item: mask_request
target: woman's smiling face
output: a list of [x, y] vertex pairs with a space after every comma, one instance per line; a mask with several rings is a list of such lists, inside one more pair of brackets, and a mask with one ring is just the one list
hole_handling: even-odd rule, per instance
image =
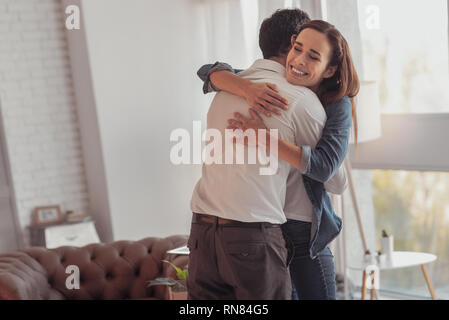
[[292, 47], [287, 57], [286, 64], [286, 75], [288, 82], [295, 85], [299, 85], [307, 87], [317, 93], [320, 84], [324, 78], [332, 77], [338, 67], [334, 66], [328, 66], [332, 53], [332, 48], [326, 35], [312, 28], [308, 28], [301, 31], [298, 36], [292, 36]]

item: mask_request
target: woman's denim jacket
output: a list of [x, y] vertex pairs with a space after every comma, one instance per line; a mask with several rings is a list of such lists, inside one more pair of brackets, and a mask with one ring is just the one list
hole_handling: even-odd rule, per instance
[[[346, 96], [339, 100], [324, 107], [327, 115], [327, 120], [323, 129], [321, 137], [314, 149], [309, 146], [302, 146], [301, 171], [303, 175], [303, 181], [307, 192], [313, 206], [315, 215], [312, 216], [311, 237], [309, 248], [310, 256], [314, 259], [320, 251], [324, 249], [340, 232], [342, 227], [342, 221], [335, 213], [329, 196], [324, 187], [324, 182], [328, 181], [342, 164], [347, 153], [350, 130], [352, 123], [352, 105], [350, 99]], [[214, 87], [209, 78], [210, 74], [216, 71], [225, 70], [237, 73], [243, 70], [234, 69], [226, 63], [217, 62], [214, 64], [205, 65], [198, 70], [198, 76], [204, 81], [203, 92], [220, 91], [218, 88]]]

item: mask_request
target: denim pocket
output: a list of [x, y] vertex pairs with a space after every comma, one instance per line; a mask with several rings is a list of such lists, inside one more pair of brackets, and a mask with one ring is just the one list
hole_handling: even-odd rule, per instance
[[329, 256], [333, 258], [334, 256], [331, 251], [329, 247], [324, 248], [319, 254], [318, 252], [318, 255], [323, 257], [325, 256]]

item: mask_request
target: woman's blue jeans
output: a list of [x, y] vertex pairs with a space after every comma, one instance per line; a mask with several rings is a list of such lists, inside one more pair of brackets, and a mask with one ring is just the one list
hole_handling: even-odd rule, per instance
[[294, 252], [292, 260], [290, 264], [290, 271], [293, 291], [292, 296], [292, 300], [336, 300], [336, 283], [334, 265], [334, 258], [328, 246], [320, 252], [315, 259], [310, 258], [309, 247], [311, 227], [311, 223], [295, 220], [288, 220], [281, 226], [286, 240], [291, 242], [291, 244], [294, 248]]

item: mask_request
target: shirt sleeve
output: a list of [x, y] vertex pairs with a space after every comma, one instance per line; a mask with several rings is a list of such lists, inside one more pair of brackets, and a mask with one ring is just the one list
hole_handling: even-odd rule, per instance
[[336, 172], [328, 181], [324, 182], [324, 186], [325, 190], [333, 194], [335, 194], [339, 195], [343, 194], [347, 187], [348, 183], [346, 172], [344, 166], [340, 166], [337, 170]]
[[211, 83], [210, 79], [210, 75], [215, 72], [218, 71], [226, 70], [236, 74], [244, 70], [239, 69], [233, 69], [229, 64], [221, 62], [215, 62], [217, 63], [203, 65], [197, 72], [198, 77], [204, 82], [203, 87], [203, 93], [206, 94], [210, 92], [217, 92], [221, 91], [221, 90], [217, 88]]
[[[348, 96], [326, 106], [327, 120], [323, 129], [322, 135], [314, 149], [309, 146], [302, 146], [302, 156], [300, 169], [301, 173], [317, 181], [324, 183], [330, 180], [340, 168], [348, 151], [348, 145], [352, 120], [352, 105]], [[339, 185], [346, 184], [346, 178], [344, 172], [344, 168], [341, 168], [339, 175], [336, 179], [340, 181]]]

